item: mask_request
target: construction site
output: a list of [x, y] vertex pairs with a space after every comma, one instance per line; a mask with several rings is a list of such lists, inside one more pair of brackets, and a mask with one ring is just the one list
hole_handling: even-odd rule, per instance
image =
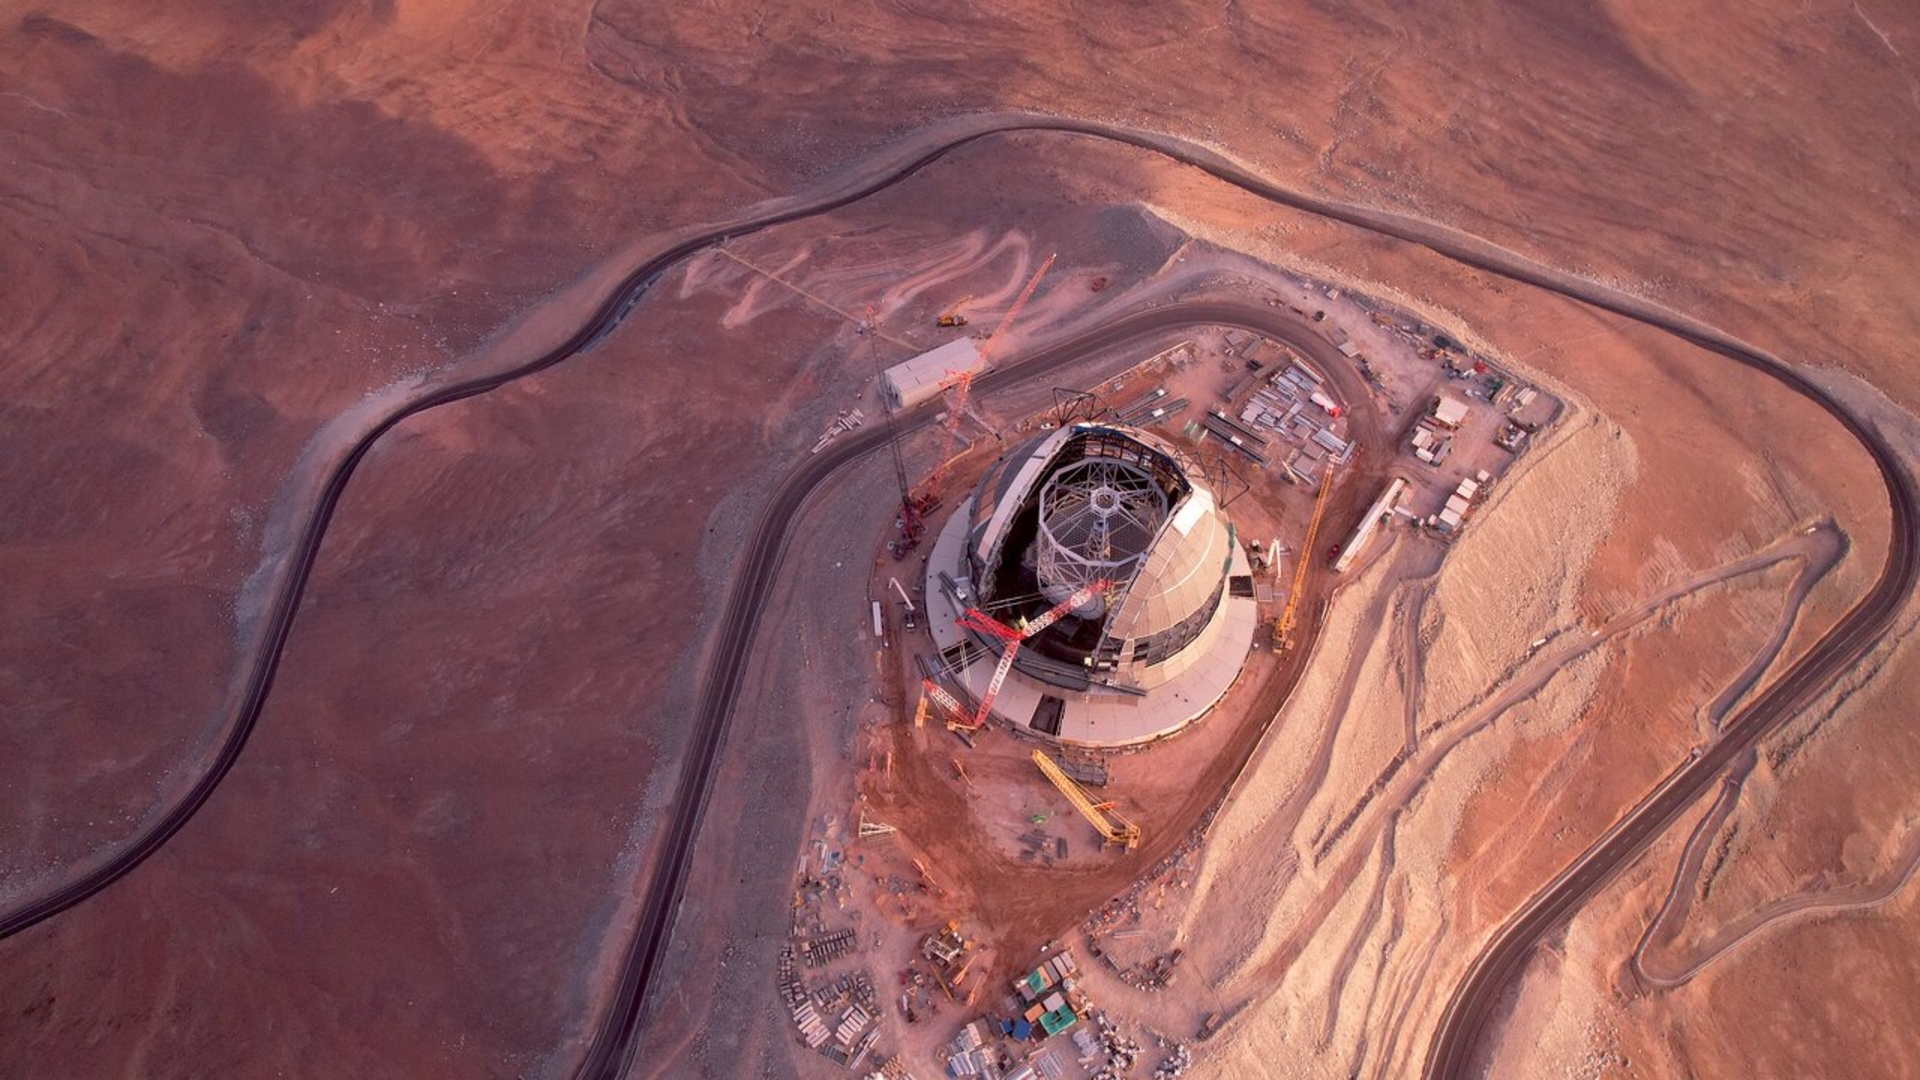
[[620, 1080], [1191, 1076], [1192, 1080], [1920, 1076], [1920, 724], [1920, 374], [1914, 254], [1920, 251], [1920, 5], [1884, 0], [1653, 3], [965, 5], [574, 2], [182, 4], [39, 0], [0, 24], [7, 386], [0, 548], [8, 590], [0, 684], [0, 1077], [344, 1076]]
[[[1176, 1076], [1237, 1006], [1179, 978], [1184, 949], [1168, 928], [1212, 823], [1287, 696], [1338, 582], [1398, 541], [1444, 546], [1464, 523], [1453, 506], [1418, 514], [1442, 488], [1489, 486], [1515, 455], [1462, 438], [1450, 465], [1418, 458], [1388, 424], [1429, 425], [1422, 403], [1459, 384], [1460, 347], [1437, 348], [1418, 321], [1373, 308], [1370, 340], [1322, 323], [1325, 285], [1299, 279], [1267, 299], [1303, 329], [1293, 341], [1227, 325], [1104, 359], [1097, 383], [1053, 390], [1050, 407], [1011, 412], [975, 394], [1000, 359], [998, 343], [1055, 264], [1047, 257], [984, 331], [962, 332], [905, 360], [884, 364], [871, 308], [860, 326], [861, 363], [875, 374], [877, 404], [840, 412], [815, 449], [862, 424], [882, 423], [898, 499], [888, 533], [876, 541], [869, 604], [881, 709], [863, 729], [852, 801], [815, 819], [795, 884], [790, 939], [780, 960], [780, 990], [800, 1044], [829, 1063], [866, 1075], [1012, 1078]], [[935, 409], [931, 473], [914, 476], [896, 417], [913, 408]], [[935, 326], [958, 331], [968, 324], [965, 300], [939, 309]], [[1162, 1004], [1141, 1014], [1142, 994]]]

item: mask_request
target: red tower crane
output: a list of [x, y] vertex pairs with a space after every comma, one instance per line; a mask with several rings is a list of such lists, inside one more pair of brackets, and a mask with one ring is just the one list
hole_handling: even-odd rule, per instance
[[[901, 538], [888, 544], [895, 558], [902, 558], [917, 546], [922, 534], [924, 510], [914, 499], [902, 455], [895, 412], [883, 391], [880, 403], [886, 417], [888, 443], [900, 491], [900, 512], [898, 521]], [[876, 343], [878, 320], [874, 307], [869, 303], [865, 308], [864, 328], [870, 360], [874, 367], [877, 381], [884, 378]]]
[[[939, 488], [958, 444], [960, 423], [967, 409], [974, 370], [951, 372], [945, 387], [948, 393], [948, 412], [944, 426], [947, 433], [935, 469], [921, 487], [921, 496], [908, 500], [921, 508], [923, 513], [939, 504]], [[1049, 270], [1057, 257], [1057, 253], [1048, 255], [1026, 284], [993, 330], [979, 340], [977, 347], [979, 360], [976, 369], [984, 369], [990, 366], [999, 335], [1009, 326], [1028, 301], [1042, 276]]]
[[956, 622], [960, 627], [976, 630], [999, 639], [1004, 643], [1000, 659], [975, 710], [970, 715], [946, 690], [930, 680], [923, 680], [923, 694], [940, 706], [947, 714], [947, 724], [950, 729], [960, 731], [976, 731], [985, 725], [992, 705], [1011, 669], [1021, 644], [1042, 632], [1073, 609], [1114, 587], [1114, 581], [1096, 580], [1082, 587], [1044, 614], [1018, 628], [1008, 626], [980, 609], [969, 607]]

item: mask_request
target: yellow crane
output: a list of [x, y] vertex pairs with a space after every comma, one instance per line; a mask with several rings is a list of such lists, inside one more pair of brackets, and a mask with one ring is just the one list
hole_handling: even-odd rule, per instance
[[1296, 566], [1291, 588], [1282, 612], [1276, 621], [1274, 632], [1276, 648], [1289, 649], [1293, 646], [1292, 633], [1309, 563], [1313, 556], [1317, 534], [1333, 483], [1334, 467], [1330, 461], [1323, 473], [1320, 487], [1301, 548], [1296, 555]]
[[1041, 771], [1085, 818], [1090, 822], [1109, 844], [1123, 845], [1129, 851], [1137, 847], [1141, 837], [1139, 825], [1127, 820], [1114, 810], [1111, 803], [1096, 803], [1041, 750], [1034, 750], [1031, 757]]

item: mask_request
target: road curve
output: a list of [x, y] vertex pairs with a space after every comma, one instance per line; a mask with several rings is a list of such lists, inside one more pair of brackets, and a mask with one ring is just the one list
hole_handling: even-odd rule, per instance
[[[962, 147], [1002, 133], [1049, 132], [1098, 138], [1158, 153], [1272, 202], [1428, 248], [1452, 261], [1578, 300], [1656, 328], [1772, 376], [1826, 408], [1871, 452], [1887, 485], [1895, 523], [1887, 562], [1870, 594], [1738, 718], [1720, 744], [1674, 776], [1504, 927], [1455, 996], [1428, 1060], [1428, 1076], [1458, 1075], [1502, 988], [1535, 942], [1596, 889], [1712, 779], [1708, 761], [1724, 762], [1719, 746], [1751, 740], [1802, 704], [1883, 635], [1916, 576], [1912, 536], [1914, 494], [1890, 447], [1862, 421], [1787, 364], [1720, 331], [1645, 299], [1561, 272], [1467, 233], [1392, 211], [1349, 204], [1282, 187], [1219, 152], [1174, 137], [1090, 121], [995, 113], [948, 122], [844, 171], [853, 181], [819, 196], [776, 200], [767, 212], [722, 225], [692, 230], [621, 277], [582, 326], [559, 344], [518, 366], [438, 387], [395, 409], [363, 435], [330, 470], [289, 558], [289, 569], [270, 606], [243, 693], [215, 758], [182, 798], [92, 872], [0, 915], [0, 940], [82, 902], [129, 873], [179, 831], [205, 803], [236, 762], [261, 714], [322, 539], [347, 482], [374, 443], [404, 419], [535, 374], [589, 348], [610, 333], [668, 269], [713, 243], [837, 209], [900, 182]], [[776, 566], [780, 542], [757, 542], [745, 576], [732, 591], [700, 713], [694, 745], [717, 748], [726, 713], [706, 705], [737, 694], [739, 661], [753, 631], [753, 616], [735, 601]], [[647, 983], [625, 970], [608, 1020], [623, 1017], [615, 1047], [605, 1046], [610, 1023], [603, 1023], [579, 1075], [616, 1076], [633, 1051], [632, 1030]], [[650, 936], [648, 911], [670, 923], [669, 897], [677, 897], [691, 849], [690, 841], [670, 852], [649, 890], [635, 951]], [[711, 779], [713, 753], [689, 754], [669, 829], [677, 835], [695, 823]], [[785, 522], [768, 517], [761, 523], [784, 539]], [[829, 460], [865, 445], [850, 439]]]

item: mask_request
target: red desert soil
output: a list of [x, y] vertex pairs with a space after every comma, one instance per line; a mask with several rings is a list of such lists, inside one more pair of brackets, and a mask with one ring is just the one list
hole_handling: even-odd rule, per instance
[[[310, 471], [340, 450], [323, 426], [383, 387], [459, 361], [625, 241], [782, 193], [934, 118], [1011, 107], [1126, 120], [1215, 143], [1296, 185], [1429, 217], [1651, 296], [1786, 355], [1863, 376], [1908, 409], [1920, 401], [1907, 353], [1920, 313], [1906, 270], [1920, 241], [1912, 166], [1920, 133], [1920, 18], [1890, 2], [1748, 5], [1482, 3], [1440, 9], [1253, 10], [1196, 4], [1131, 11], [1039, 4], [959, 17], [893, 6], [777, 10], [725, 4], [668, 19], [646, 5], [313, 4], [292, 12], [224, 2], [162, 13], [135, 4], [45, 3], [1, 26], [0, 345], [8, 387], [0, 436], [0, 575], [9, 597], [0, 640], [0, 898], [14, 904], [82, 871], [180, 792], [219, 738], [261, 599], [242, 590], [272, 559]], [[690, 629], [718, 592], [770, 467], [816, 434], [823, 388], [782, 378], [837, 329], [818, 317], [760, 321], [719, 343], [716, 304], [669, 315], [656, 306], [574, 370], [405, 426], [376, 454], [349, 494], [257, 740], [212, 805], [164, 854], [88, 905], [2, 945], [0, 1071], [41, 1074], [247, 1073], [323, 1060], [360, 1074], [563, 1072], [620, 938], [617, 888], [644, 863], [644, 837], [669, 792], [646, 781], [677, 747], [703, 640]], [[1633, 380], [1578, 349], [1574, 318], [1504, 339], [1555, 351], [1551, 373], [1647, 431], [1639, 449], [1704, 455], [1663, 413], [1668, 346], [1628, 333], [1655, 361]], [[1593, 574], [1626, 590], [1654, 536], [1699, 559], [1745, 523], [1699, 527], [1663, 479], [1630, 488]], [[1778, 937], [1811, 954], [1873, 947], [1911, 904]], [[1009, 142], [948, 183], [1027, 206], [999, 164], [1031, 149]], [[1837, 776], [1862, 753], [1909, 761], [1912, 727], [1857, 721], [1875, 737], [1822, 767]], [[1368, 242], [1305, 235], [1320, 260], [1406, 271]], [[1498, 285], [1465, 293], [1490, 337], [1531, 302]], [[1739, 1052], [1843, 1039], [1840, 1029], [1759, 1025]], [[1667, 1013], [1712, 1009], [1696, 982], [1622, 1021], [1657, 1030]], [[1854, 514], [1843, 578], [1855, 590], [1880, 538]], [[726, 394], [781, 396], [772, 416], [720, 416]], [[1820, 994], [1845, 980], [1800, 967], [1789, 996]], [[1410, 269], [1443, 296], [1462, 274], [1425, 263]], [[1869, 502], [1867, 481], [1841, 469], [1837, 502]], [[1686, 392], [1730, 396], [1711, 363]], [[1063, 184], [1094, 184], [1063, 154], [1049, 160]], [[747, 442], [736, 453], [677, 438], [695, 432]], [[1723, 1047], [1706, 1043], [1687, 1067], [1719, 1072]], [[1195, 181], [1153, 170], [1170, 202]], [[764, 359], [727, 384], [722, 360]], [[704, 540], [716, 503], [728, 525]]]

